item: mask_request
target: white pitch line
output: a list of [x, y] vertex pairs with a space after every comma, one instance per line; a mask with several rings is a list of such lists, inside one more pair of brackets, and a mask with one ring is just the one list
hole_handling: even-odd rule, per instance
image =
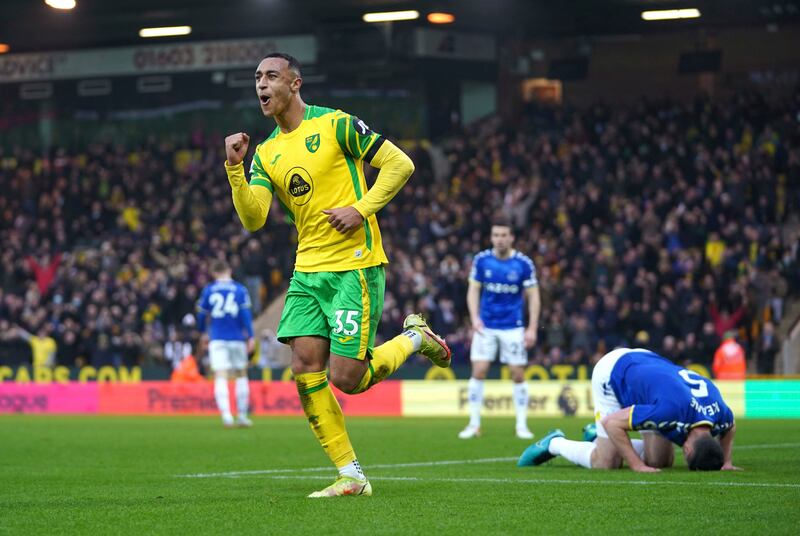
[[774, 448], [796, 448], [800, 447], [800, 443], [780, 443], [778, 444], [764, 444], [742, 445], [734, 445], [734, 451], [739, 450], [761, 449]]
[[[740, 487], [785, 488], [800, 489], [800, 484], [777, 483], [739, 482], [703, 482], [681, 481], [654, 481], [598, 480], [535, 479], [493, 478], [450, 478], [428, 477], [413, 477], [371, 476], [369, 480], [376, 481], [445, 482], [450, 483], [481, 483], [504, 484], [591, 484], [614, 485], [639, 485], [643, 486], [662, 485]], [[329, 476], [305, 475], [263, 475], [263, 478], [287, 480], [330, 480]]]
[[[444, 460], [424, 462], [419, 462], [392, 464], [377, 464], [363, 467], [368, 470], [376, 469], [416, 467], [422, 467], [492, 463], [516, 461], [519, 457], [501, 457], [497, 458], [485, 458], [469, 460]], [[203, 478], [224, 477], [286, 473], [332, 471], [334, 470], [330, 465], [322, 467], [283, 469], [254, 470], [211, 473], [202, 473], [179, 475], [175, 476], [187, 478]]]
[[[392, 464], [380, 464], [365, 466], [365, 470], [382, 469], [390, 469], [414, 467], [428, 467], [452, 465], [483, 464], [517, 461], [519, 457], [498, 457], [494, 458], [484, 458], [468, 460], [446, 460]], [[283, 474], [305, 472], [329, 472], [333, 470], [329, 465], [322, 467], [300, 468], [272, 469], [188, 474], [176, 475], [181, 478], [206, 478], [233, 477], [255, 475]], [[794, 448], [800, 447], [800, 443], [781, 443], [777, 444], [766, 444], [736, 445], [733, 451], [742, 450]]]

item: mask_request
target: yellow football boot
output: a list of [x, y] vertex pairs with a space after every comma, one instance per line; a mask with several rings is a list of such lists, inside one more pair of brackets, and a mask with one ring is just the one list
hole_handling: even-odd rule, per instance
[[445, 368], [449, 367], [451, 363], [451, 352], [444, 339], [435, 334], [428, 325], [422, 314], [410, 314], [404, 319], [403, 328], [417, 332], [422, 337], [422, 342], [418, 352], [427, 358], [438, 367]]

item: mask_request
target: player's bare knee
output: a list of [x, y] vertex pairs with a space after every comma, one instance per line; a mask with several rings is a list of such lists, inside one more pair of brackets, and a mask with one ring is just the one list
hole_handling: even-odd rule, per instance
[[293, 358], [291, 364], [291, 370], [294, 375], [312, 372], [316, 372], [311, 365], [301, 360], [297, 360]]
[[644, 461], [648, 466], [656, 468], [665, 468], [672, 467], [674, 460], [674, 453], [671, 452], [667, 454], [663, 453], [645, 453], [645, 457]]
[[671, 452], [665, 452], [645, 452], [644, 461], [648, 466], [656, 468], [664, 468], [672, 466], [674, 459], [674, 454]]
[[609, 456], [604, 456], [600, 448], [596, 448], [591, 454], [591, 469], [611, 469]]
[[357, 377], [349, 371], [345, 371], [335, 368], [331, 368], [330, 373], [330, 382], [340, 390], [346, 393], [351, 394], [355, 393], [361, 381], [361, 377]]
[[313, 372], [317, 372], [323, 369], [324, 365], [320, 366], [318, 357], [314, 353], [302, 348], [295, 348], [292, 354], [291, 365], [292, 373], [296, 375], [299, 374]]
[[666, 460], [662, 458], [663, 459], [645, 460], [646, 465], [654, 468], [658, 468], [658, 469], [671, 467], [672, 465], [671, 461]]
[[619, 469], [622, 465], [622, 458], [619, 454], [611, 441], [605, 438], [599, 438], [595, 442], [596, 446], [591, 455], [591, 465], [592, 469]]
[[649, 467], [659, 468], [672, 467], [674, 460], [674, 444], [659, 434], [652, 432], [642, 432], [642, 436], [644, 440], [644, 461]]
[[479, 361], [475, 361], [472, 365], [471, 373], [471, 377], [478, 380], [485, 380], [488, 374], [489, 366], [488, 362]]
[[622, 465], [622, 458], [619, 456], [604, 456], [600, 455], [596, 456], [593, 452], [591, 459], [591, 469], [604, 469], [608, 470], [619, 469]]
[[522, 383], [525, 381], [524, 374], [524, 369], [520, 367], [514, 367], [510, 370], [513, 383]]
[[328, 356], [328, 352], [327, 341], [312, 337], [298, 337], [290, 341], [290, 345], [292, 349], [291, 368], [294, 375], [313, 372], [318, 372], [325, 369]]

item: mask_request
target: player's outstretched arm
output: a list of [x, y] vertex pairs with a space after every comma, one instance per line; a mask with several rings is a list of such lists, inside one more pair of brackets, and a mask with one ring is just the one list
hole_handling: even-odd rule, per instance
[[724, 461], [721, 470], [741, 470], [741, 468], [734, 466], [732, 462], [732, 448], [735, 435], [735, 423], [734, 426], [720, 437], [720, 443], [723, 451]]
[[266, 221], [272, 198], [272, 194], [269, 189], [260, 186], [252, 187], [248, 184], [242, 163], [249, 145], [249, 136], [245, 133], [240, 132], [226, 137], [225, 141], [226, 157], [225, 168], [231, 188], [234, 207], [244, 227], [249, 231], [253, 232], [262, 227]]
[[631, 469], [637, 472], [659, 472], [659, 469], [648, 466], [644, 462], [637, 454], [628, 435], [628, 431], [631, 430], [629, 423], [631, 414], [633, 407], [628, 407], [617, 411], [605, 417], [602, 421], [602, 423], [608, 434], [608, 436], [620, 454], [628, 464]]

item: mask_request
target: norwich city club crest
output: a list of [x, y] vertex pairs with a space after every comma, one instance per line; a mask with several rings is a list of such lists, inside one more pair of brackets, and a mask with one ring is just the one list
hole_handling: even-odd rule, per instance
[[306, 146], [309, 152], [314, 153], [317, 151], [320, 145], [320, 136], [318, 133], [310, 136], [305, 139]]

